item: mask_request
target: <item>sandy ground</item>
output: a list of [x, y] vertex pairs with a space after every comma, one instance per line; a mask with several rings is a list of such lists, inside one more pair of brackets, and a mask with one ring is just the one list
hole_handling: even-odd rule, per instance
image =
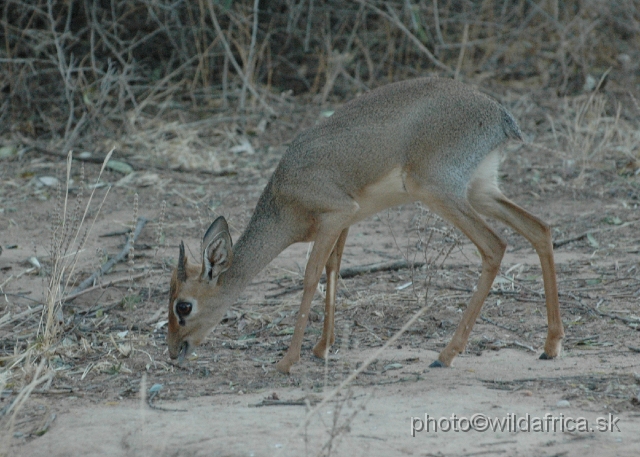
[[[169, 363], [165, 341], [168, 280], [180, 240], [184, 240], [191, 258], [197, 257], [203, 227], [219, 213], [228, 217], [236, 240], [282, 150], [274, 149], [260, 157], [238, 155], [247, 165], [235, 176], [212, 177], [206, 174], [156, 170], [128, 178], [108, 170], [102, 181], [116, 185], [103, 205], [78, 267], [78, 281], [121, 250], [134, 210], [134, 193], [138, 202], [138, 215], [151, 219], [136, 243], [134, 266], [119, 264], [101, 280], [125, 279], [119, 283], [87, 293], [65, 306], [64, 333], [50, 359], [55, 374], [49, 383], [38, 386], [16, 418], [11, 440], [5, 439], [11, 454], [33, 457], [106, 455], [193, 456], [379, 456], [400, 455], [431, 456], [636, 456], [640, 447], [640, 248], [637, 177], [621, 174], [615, 165], [585, 170], [563, 169], [562, 160], [549, 152], [523, 148], [510, 155], [502, 168], [505, 193], [552, 225], [554, 241], [568, 241], [555, 250], [565, 336], [563, 356], [553, 361], [538, 361], [546, 334], [546, 317], [538, 257], [525, 240], [500, 226], [499, 233], [510, 242], [500, 274], [471, 335], [467, 350], [449, 370], [427, 368], [451, 337], [479, 275], [479, 259], [472, 244], [414, 204], [394, 209], [353, 226], [345, 249], [343, 268], [407, 258], [419, 260], [455, 243], [447, 262], [432, 271], [384, 271], [341, 280], [336, 317], [336, 343], [327, 366], [310, 355], [322, 325], [322, 294], [318, 292], [303, 345], [302, 359], [286, 377], [272, 367], [288, 346], [300, 296], [300, 286], [308, 244], [288, 248], [258, 276], [188, 364], [181, 368]], [[56, 207], [55, 191], [34, 181], [41, 176], [61, 176], [65, 161], [31, 155], [1, 164], [2, 195], [0, 277], [4, 294], [0, 318], [23, 316], [0, 326], [0, 341], [4, 358], [24, 350], [36, 341], [40, 314], [34, 310], [46, 289], [51, 219]], [[540, 431], [421, 431], [411, 435], [427, 414], [433, 418], [484, 414], [491, 418], [565, 418], [565, 428]], [[305, 421], [308, 410], [301, 398], [312, 404], [339, 385], [424, 305], [424, 282], [429, 282], [428, 312], [334, 399]], [[0, 409], [6, 408], [32, 378], [36, 360], [14, 370], [0, 397]], [[597, 420], [611, 415], [618, 419], [612, 432], [591, 431]], [[251, 406], [275, 397], [295, 405]], [[569, 431], [579, 417], [587, 419], [589, 431]], [[141, 390], [158, 407], [182, 412], [154, 409], [141, 400]], [[94, 179], [100, 166], [86, 163], [87, 176]], [[36, 256], [44, 267], [35, 271], [27, 259]], [[431, 245], [424, 245], [432, 226], [438, 229]], [[126, 279], [145, 271], [154, 272], [131, 281]]]
[[[437, 353], [413, 350], [397, 351], [397, 359], [419, 357], [419, 361], [396, 371], [390, 380], [412, 375], [420, 380], [369, 387], [353, 387], [320, 409], [305, 426], [306, 406], [257, 406], [268, 392], [196, 398], [162, 405], [186, 412], [155, 411], [133, 400], [117, 401], [86, 408], [69, 401], [52, 431], [18, 449], [18, 455], [35, 457], [79, 455], [94, 456], [278, 456], [317, 455], [331, 447], [331, 455], [376, 456], [402, 455], [415, 456], [529, 455], [552, 456], [636, 456], [640, 445], [640, 413], [631, 411], [611, 413], [611, 409], [596, 402], [580, 399], [562, 403], [563, 389], [544, 386], [527, 389], [526, 382], [515, 382], [521, 389], [499, 390], [494, 381], [508, 382], [520, 379], [568, 379], [589, 372], [618, 375], [640, 370], [640, 363], [635, 356], [617, 355], [603, 362], [577, 354], [570, 354], [556, 361], [540, 361], [519, 351], [507, 349], [481, 357], [461, 357], [452, 369], [427, 369], [428, 362]], [[475, 423], [480, 431], [419, 431], [422, 424], [415, 419], [459, 417], [462, 429], [469, 426], [465, 419], [480, 413], [491, 419], [513, 418], [504, 429], [482, 431], [485, 423]], [[297, 400], [310, 394], [298, 388], [279, 389], [275, 392], [281, 400]], [[598, 431], [598, 417], [606, 420], [606, 431]], [[544, 423], [548, 414], [556, 422]], [[585, 426], [589, 431], [569, 430]], [[512, 429], [518, 422], [523, 430]]]

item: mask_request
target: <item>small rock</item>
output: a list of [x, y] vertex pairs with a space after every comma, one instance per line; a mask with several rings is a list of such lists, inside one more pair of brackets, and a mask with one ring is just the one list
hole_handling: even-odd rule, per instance
[[566, 400], [562, 400], [558, 401], [556, 406], [559, 408], [565, 408], [570, 406], [570, 402]]
[[32, 256], [27, 260], [29, 264], [39, 270], [41, 269], [41, 265], [39, 261], [36, 257]]
[[45, 186], [50, 187], [55, 187], [58, 185], [59, 181], [57, 178], [53, 177], [45, 176], [43, 176], [38, 178], [39, 183]]
[[132, 166], [124, 162], [115, 160], [110, 160], [105, 167], [113, 171], [126, 175], [134, 172]]
[[7, 146], [4, 146], [0, 147], [0, 159], [9, 158], [13, 157], [17, 155], [18, 155], [18, 150], [15, 146], [11, 145]]
[[591, 75], [587, 75], [583, 86], [583, 91], [585, 92], [589, 92], [593, 91], [596, 87], [598, 82], [595, 78], [595, 77]]
[[533, 392], [530, 390], [524, 390], [520, 393], [522, 393], [522, 395], [527, 396], [533, 396]]
[[72, 339], [68, 337], [65, 337], [62, 342], [62, 346], [65, 347], [72, 347], [76, 345], [76, 342]]
[[235, 147], [230, 148], [230, 152], [236, 153], [245, 152], [248, 154], [252, 155], [256, 152], [255, 151], [252, 145], [248, 139], [244, 138], [242, 138], [239, 145], [233, 146]]
[[617, 59], [623, 67], [628, 68], [630, 65], [632, 60], [630, 56], [628, 54], [622, 53], [617, 56]]

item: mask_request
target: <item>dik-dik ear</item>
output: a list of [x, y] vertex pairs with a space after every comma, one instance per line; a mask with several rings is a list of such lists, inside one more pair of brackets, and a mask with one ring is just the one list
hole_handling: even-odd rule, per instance
[[184, 244], [181, 240], [179, 248], [179, 257], [177, 267], [177, 281], [180, 283], [185, 283], [187, 278], [186, 273], [186, 260]]
[[229, 268], [232, 260], [232, 242], [227, 223], [223, 216], [216, 219], [211, 225], [205, 234], [203, 240], [203, 259], [202, 278], [210, 281], [217, 280], [218, 276]]

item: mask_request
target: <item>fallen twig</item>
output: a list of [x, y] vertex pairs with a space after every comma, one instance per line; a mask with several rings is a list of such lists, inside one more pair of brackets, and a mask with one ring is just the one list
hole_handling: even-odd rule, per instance
[[510, 331], [514, 333], [519, 333], [520, 331], [521, 330], [517, 329], [498, 323], [487, 317], [481, 315], [480, 318], [482, 320], [500, 328]]
[[15, 315], [11, 317], [10, 313], [8, 313], [0, 319], [0, 327], [10, 324], [32, 314], [42, 310], [43, 305], [39, 305], [20, 313]]
[[419, 268], [425, 265], [425, 262], [408, 262], [405, 260], [377, 263], [368, 265], [344, 268], [340, 270], [340, 276], [345, 279], [368, 273], [373, 273], [383, 271], [396, 271], [402, 269]]
[[153, 399], [157, 396], [158, 392], [159, 391], [152, 391], [148, 397], [147, 399], [147, 403], [151, 409], [163, 411], [168, 412], [188, 412], [188, 410], [184, 409], [176, 409], [166, 408], [153, 404]]
[[[343, 280], [364, 274], [373, 273], [384, 271], [395, 271], [403, 269], [415, 268], [419, 268], [425, 265], [425, 262], [408, 262], [405, 260], [396, 260], [398, 261], [383, 262], [366, 265], [344, 268], [340, 270], [340, 276]], [[294, 292], [298, 291], [302, 289], [302, 284], [298, 284], [289, 287], [282, 291], [267, 295], [264, 296], [267, 298], [274, 298]], [[326, 275], [322, 274], [321, 281], [326, 281]]]
[[640, 327], [640, 319], [627, 318], [625, 317], [601, 311], [584, 303], [581, 299], [573, 294], [569, 293], [565, 295], [570, 297], [574, 300], [583, 308], [587, 311], [594, 314], [601, 316], [619, 320], [628, 324], [632, 324], [636, 325]]
[[117, 263], [125, 259], [129, 253], [145, 225], [149, 220], [141, 216], [137, 223], [132, 237], [128, 237], [124, 247], [118, 255], [107, 262], [98, 270], [92, 274], [89, 278], [86, 279], [70, 293], [69, 297], [73, 296], [77, 296], [78, 293], [91, 286], [98, 277], [103, 275], [107, 272]]
[[[202, 168], [196, 169], [191, 169], [187, 167], [181, 166], [175, 168], [169, 167], [162, 167], [146, 163], [139, 163], [124, 157], [124, 162], [131, 166], [133, 170], [140, 171], [148, 171], [150, 170], [167, 172], [172, 171], [186, 173], [198, 173], [216, 176], [230, 176], [237, 175], [237, 171], [231, 168], [215, 171]], [[18, 135], [22, 143], [36, 151], [43, 154], [61, 159], [66, 159], [67, 155], [57, 152], [37, 143], [34, 141], [20, 135]], [[107, 155], [101, 155], [91, 156], [87, 155], [83, 156], [77, 155], [73, 159], [83, 162], [99, 164], [103, 164]]]
[[272, 400], [264, 399], [257, 403], [247, 405], [250, 407], [276, 406], [306, 406], [306, 400], [304, 399], [288, 401], [278, 400]]
[[527, 349], [532, 352], [535, 353], [537, 352], [533, 347], [519, 342], [516, 340], [514, 340], [512, 344]]
[[589, 230], [583, 233], [567, 239], [560, 240], [553, 242], [553, 248], [555, 249], [564, 245], [577, 241], [581, 240], [587, 237], [591, 234], [593, 234], [601, 232], [612, 231], [623, 228], [636, 223], [640, 222], [640, 218], [639, 220], [629, 221], [624, 223], [616, 226], [597, 229]]
[[561, 240], [555, 241], [553, 243], [553, 248], [556, 249], [572, 242], [579, 241], [585, 238], [591, 233], [593, 233], [593, 231], [588, 231], [579, 235]]
[[578, 381], [582, 382], [593, 381], [598, 381], [602, 382], [615, 379], [618, 380], [622, 378], [632, 378], [632, 374], [614, 374], [610, 375], [606, 374], [601, 375], [589, 374], [580, 374], [578, 375], [572, 375], [552, 377], [537, 377], [521, 378], [510, 380], [484, 379], [479, 379], [483, 383], [501, 384], [524, 383], [529, 382], [553, 382]]
[[84, 289], [74, 293], [70, 294], [62, 299], [62, 302], [69, 302], [82, 295], [99, 289], [103, 289], [122, 282], [138, 279], [146, 276], [152, 272], [149, 271], [135, 275], [114, 279], [105, 283], [101, 283]]

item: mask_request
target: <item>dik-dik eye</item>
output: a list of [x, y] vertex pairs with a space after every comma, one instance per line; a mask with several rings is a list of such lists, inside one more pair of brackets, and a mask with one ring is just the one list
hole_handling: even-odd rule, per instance
[[193, 306], [190, 302], [178, 302], [175, 307], [176, 313], [179, 319], [179, 325], [184, 326], [185, 322], [184, 318], [188, 316], [191, 313]]

